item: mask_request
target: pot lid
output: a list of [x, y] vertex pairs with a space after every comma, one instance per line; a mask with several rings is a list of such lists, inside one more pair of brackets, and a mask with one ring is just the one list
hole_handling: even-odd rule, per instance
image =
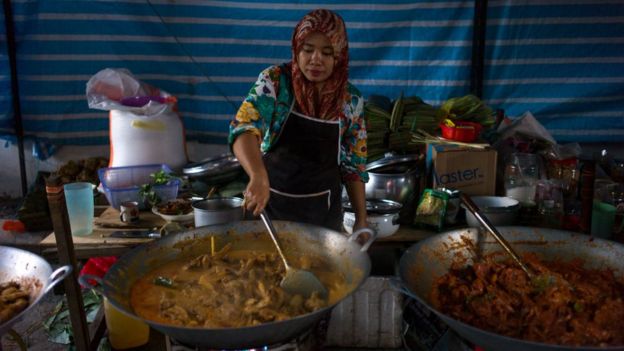
[[[400, 211], [403, 205], [398, 202], [390, 200], [382, 199], [368, 199], [366, 202], [366, 209], [368, 214], [388, 214], [401, 212]], [[344, 210], [350, 212], [354, 212], [352, 205], [348, 200], [343, 203]]]
[[186, 165], [183, 169], [183, 174], [191, 177], [202, 176], [207, 176], [223, 174], [225, 173], [242, 169], [242, 167], [236, 157], [230, 154], [223, 154], [218, 156], [204, 159], [204, 160]]
[[407, 163], [416, 163], [420, 158], [419, 154], [401, 155], [396, 155], [392, 153], [386, 153], [383, 158], [366, 165], [366, 171], [372, 171], [389, 166], [395, 166]]

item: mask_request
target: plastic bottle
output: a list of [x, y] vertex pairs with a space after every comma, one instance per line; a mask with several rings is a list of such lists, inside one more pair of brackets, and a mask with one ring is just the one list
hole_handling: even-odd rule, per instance
[[539, 214], [542, 226], [548, 228], [561, 229], [562, 226], [563, 210], [560, 206], [556, 206], [556, 202], [552, 199], [548, 199], [541, 202], [539, 210]]
[[109, 300], [105, 298], [103, 303], [106, 323], [108, 331], [108, 338], [112, 348], [121, 350], [140, 346], [146, 344], [149, 339], [149, 326], [143, 322], [139, 320], [126, 315], [110, 304]]

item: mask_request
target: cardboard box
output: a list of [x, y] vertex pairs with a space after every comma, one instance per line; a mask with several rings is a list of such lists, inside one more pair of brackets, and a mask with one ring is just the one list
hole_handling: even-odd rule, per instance
[[491, 148], [483, 149], [470, 148], [451, 145], [428, 145], [427, 152], [427, 168], [428, 172], [431, 176], [433, 188], [442, 187], [452, 189], [460, 190], [467, 194], [472, 196], [481, 195], [495, 195], [496, 181], [497, 154], [496, 150]]

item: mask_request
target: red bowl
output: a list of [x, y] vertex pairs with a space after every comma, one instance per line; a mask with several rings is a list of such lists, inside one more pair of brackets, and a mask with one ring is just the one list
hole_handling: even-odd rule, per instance
[[471, 142], [475, 141], [478, 137], [482, 129], [482, 127], [479, 123], [462, 121], [455, 121], [455, 127], [450, 127], [441, 122], [440, 126], [442, 131], [442, 137], [452, 140], [456, 141], [465, 142]]

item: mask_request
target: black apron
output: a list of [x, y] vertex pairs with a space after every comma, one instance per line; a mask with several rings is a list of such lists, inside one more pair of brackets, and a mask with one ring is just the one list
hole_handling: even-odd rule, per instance
[[342, 188], [339, 165], [340, 129], [338, 121], [328, 121], [309, 117], [295, 112], [291, 111], [273, 148], [264, 155], [264, 162], [268, 173], [271, 189], [270, 199], [266, 207], [267, 214], [274, 219], [308, 223], [318, 225], [342, 232], [342, 221], [343, 217], [341, 201]]

